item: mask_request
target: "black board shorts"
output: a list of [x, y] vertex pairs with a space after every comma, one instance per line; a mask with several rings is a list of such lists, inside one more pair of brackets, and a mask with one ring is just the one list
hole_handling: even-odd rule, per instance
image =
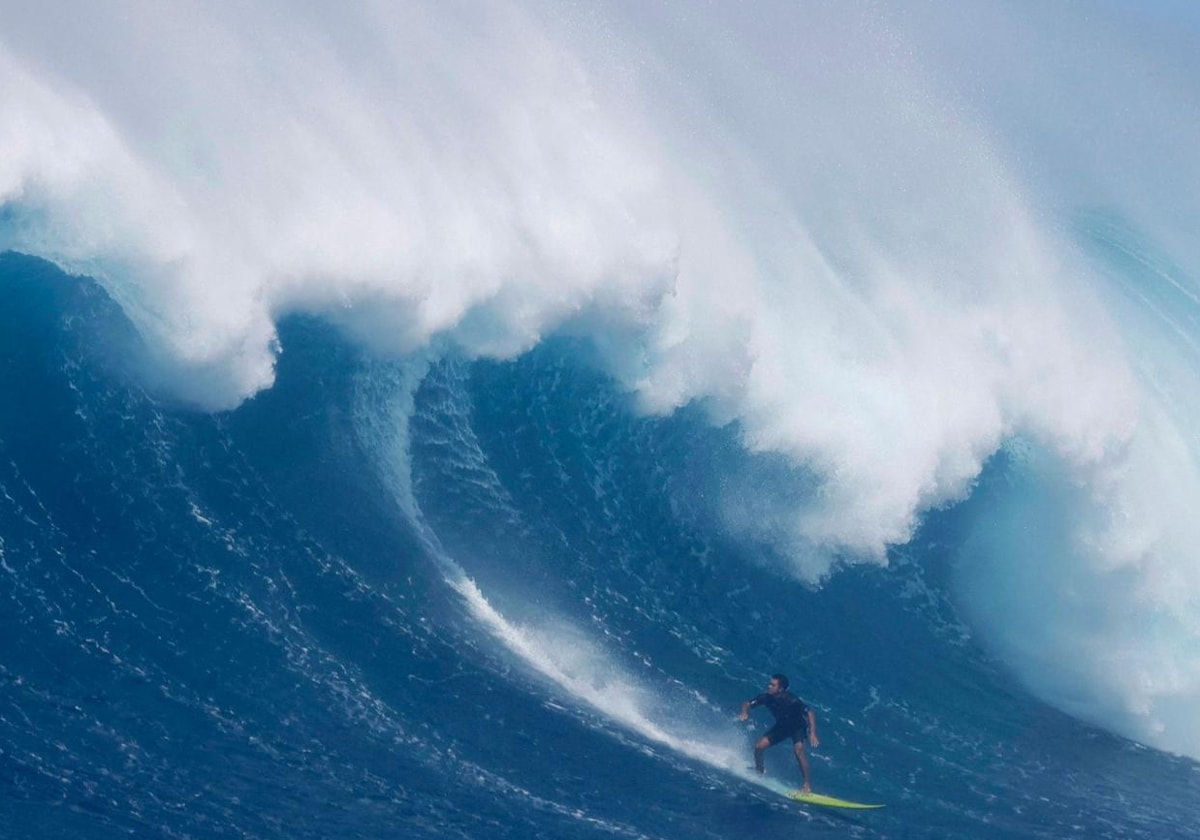
[[803, 743], [808, 736], [808, 723], [807, 716], [797, 720], [776, 722], [764, 735], [772, 746], [787, 738], [791, 738], [793, 743]]

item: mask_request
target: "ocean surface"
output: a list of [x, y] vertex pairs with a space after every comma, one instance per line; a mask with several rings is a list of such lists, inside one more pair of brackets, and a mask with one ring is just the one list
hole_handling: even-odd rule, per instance
[[[1188, 4], [827, 3], [353, 4], [259, 3], [233, 7], [2, 3], [0, 35], [0, 838], [647, 838], [1200, 838], [1200, 238], [1200, 19]], [[768, 750], [765, 780], [753, 773], [752, 745], [771, 719], [736, 714], [779, 671], [817, 714], [820, 746], [809, 750], [815, 791], [887, 807], [854, 813], [802, 805], [779, 795], [801, 780], [787, 745]]]

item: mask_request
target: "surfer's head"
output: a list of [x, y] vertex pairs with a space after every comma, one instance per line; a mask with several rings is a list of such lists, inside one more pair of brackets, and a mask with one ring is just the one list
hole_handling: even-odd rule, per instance
[[768, 684], [768, 693], [774, 694], [782, 691], [786, 691], [789, 685], [789, 681], [786, 675], [781, 674], [772, 675]]

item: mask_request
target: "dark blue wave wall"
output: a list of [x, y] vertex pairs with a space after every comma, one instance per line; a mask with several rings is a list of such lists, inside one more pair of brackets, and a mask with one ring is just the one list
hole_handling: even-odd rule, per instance
[[[715, 500], [806, 492], [802, 473], [740, 452], [734, 429], [711, 429], [697, 408], [660, 420], [637, 418], [574, 342], [553, 340], [514, 362], [439, 361], [417, 391], [407, 456], [423, 531], [403, 513], [358, 433], [360, 387], [370, 361], [317, 321], [285, 322], [277, 386], [225, 415], [204, 414], [161, 400], [138, 385], [139, 339], [101, 289], [29, 257], [0, 254], [0, 837], [23, 838], [727, 837], [782, 831], [834, 837], [1188, 837], [1200, 796], [1197, 767], [1088, 729], [1028, 699], [972, 642], [948, 594], [962, 511], [936, 515], [888, 569], [849, 568], [814, 590], [786, 577], [770, 546], [724, 531]], [[821, 715], [822, 744], [813, 761], [820, 789], [889, 802], [889, 809], [860, 817], [808, 812], [626, 728], [546, 679], [477, 624], [431, 553], [430, 535], [513, 623], [559, 615], [655, 693], [662, 722], [701, 696], [726, 734], [748, 745], [751, 735], [731, 714], [773, 669], [787, 669]], [[996, 463], [970, 505], [1003, 490], [1003, 462]], [[772, 754], [771, 774], [794, 778], [788, 756]]]

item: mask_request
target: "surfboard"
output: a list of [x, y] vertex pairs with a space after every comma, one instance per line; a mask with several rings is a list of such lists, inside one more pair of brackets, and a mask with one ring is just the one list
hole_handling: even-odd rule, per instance
[[791, 788], [776, 779], [757, 777], [748, 777], [751, 781], [776, 793], [790, 799], [808, 804], [847, 809], [863, 810], [883, 808], [884, 804], [872, 804], [860, 803], [816, 793], [803, 793], [798, 789]]
[[871, 804], [859, 803], [817, 793], [804, 793], [797, 790], [788, 794], [789, 798], [809, 804], [838, 808], [862, 810], [884, 808], [884, 804]]

